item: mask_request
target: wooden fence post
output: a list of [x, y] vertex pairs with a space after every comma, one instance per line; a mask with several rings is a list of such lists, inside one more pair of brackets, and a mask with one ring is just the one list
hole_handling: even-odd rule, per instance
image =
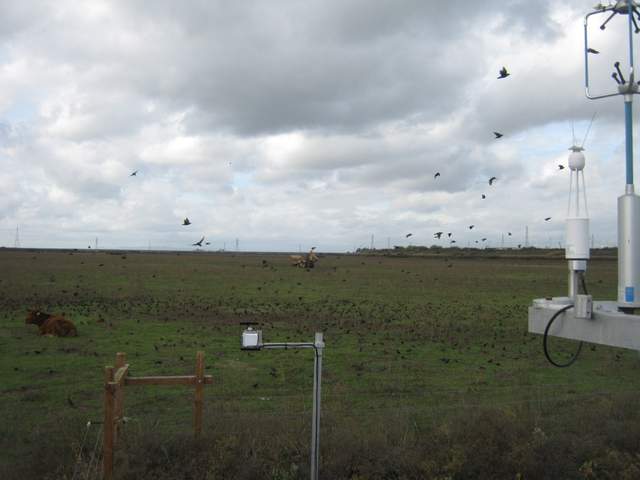
[[[124, 382], [119, 382], [115, 391], [115, 400], [114, 417], [116, 423], [114, 433], [114, 444], [116, 444], [121, 428], [121, 423], [124, 416]], [[126, 359], [126, 354], [122, 352], [116, 353], [115, 370], [125, 367]]]
[[114, 378], [114, 367], [105, 366], [104, 403], [103, 442], [103, 476], [104, 480], [111, 480], [113, 475], [114, 432], [115, 423], [114, 416], [114, 386], [110, 383]]
[[194, 411], [194, 428], [195, 436], [199, 437], [202, 429], [203, 411], [203, 404], [204, 374], [204, 351], [198, 351], [196, 355], [195, 390]]

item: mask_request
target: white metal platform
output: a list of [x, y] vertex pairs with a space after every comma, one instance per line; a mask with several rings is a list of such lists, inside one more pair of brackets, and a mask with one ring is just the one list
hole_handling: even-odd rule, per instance
[[[549, 335], [570, 339], [611, 346], [636, 350], [640, 350], [640, 315], [632, 315], [619, 312], [615, 301], [593, 301], [592, 319], [581, 319], [575, 317], [573, 308], [559, 315], [553, 323], [549, 331]], [[551, 299], [535, 299], [529, 308], [528, 317], [528, 329], [530, 333], [543, 334], [548, 323], [554, 313], [572, 302], [568, 297], [555, 297]]]

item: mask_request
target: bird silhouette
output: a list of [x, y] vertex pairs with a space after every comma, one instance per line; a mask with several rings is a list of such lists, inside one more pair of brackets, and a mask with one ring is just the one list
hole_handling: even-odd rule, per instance
[[510, 232], [508, 232], [508, 236], [512, 236], [512, 233]]
[[205, 245], [210, 245], [210, 242], [205, 242]]
[[471, 225], [468, 227], [470, 230], [474, 228], [475, 225]]
[[435, 238], [440, 239], [443, 233], [444, 232], [436, 232], [434, 235]]
[[449, 238], [452, 236], [452, 232], [448, 232], [447, 235]]
[[519, 243], [517, 247], [520, 248], [523, 246], [520, 244]]
[[450, 243], [452, 244], [456, 243], [456, 240], [451, 240]]
[[440, 176], [441, 175], [440, 172], [436, 172], [434, 176], [434, 179]]
[[507, 68], [503, 66], [501, 70], [499, 72], [499, 77], [496, 78], [501, 79], [508, 77], [510, 74], [507, 70]]
[[482, 194], [482, 199], [486, 199], [486, 195], [484, 194]]
[[495, 131], [492, 133], [495, 135], [495, 139], [498, 139], [503, 137], [504, 135], [502, 133]]
[[565, 168], [564, 165], [559, 164], [558, 167], [559, 170], [563, 170]]
[[498, 178], [494, 176], [489, 179], [489, 185], [491, 186], [497, 179]]
[[414, 234], [411, 233], [409, 233], [405, 235], [405, 238], [408, 238]]
[[199, 246], [201, 247], [205, 237], [203, 236], [199, 241], [192, 244], [192, 246]]
[[132, 176], [137, 176], [138, 170], [136, 170], [134, 171], [129, 175]]
[[182, 225], [185, 226], [190, 225], [191, 223], [187, 216], [183, 221]]
[[547, 217], [543, 220], [547, 221], [551, 220], [552, 217]]
[[599, 51], [592, 48], [588, 48], [587, 51], [589, 53], [595, 54], [599, 54], [600, 53]]
[[484, 242], [488, 239], [486, 238], [482, 238], [481, 241]]

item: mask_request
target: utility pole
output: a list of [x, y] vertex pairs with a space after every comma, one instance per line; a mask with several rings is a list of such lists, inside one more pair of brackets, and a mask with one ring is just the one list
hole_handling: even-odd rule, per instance
[[239, 240], [237, 237], [235, 240], [235, 251], [238, 252], [239, 248]]
[[16, 230], [14, 242], [14, 247], [16, 248], [20, 248], [20, 242], [19, 231], [19, 227], [17, 224], [16, 229]]
[[528, 226], [525, 226], [525, 241], [524, 243], [526, 249], [529, 245], [529, 233]]
[[387, 240], [387, 248], [389, 251], [391, 246], [390, 241], [390, 237], [388, 237]]
[[501, 238], [501, 249], [504, 249], [504, 233], [502, 233]]
[[99, 249], [98, 248], [98, 238], [96, 235], [95, 242], [95, 250]]
[[372, 251], [374, 248], [374, 235], [372, 233], [371, 237], [371, 241], [370, 248]]

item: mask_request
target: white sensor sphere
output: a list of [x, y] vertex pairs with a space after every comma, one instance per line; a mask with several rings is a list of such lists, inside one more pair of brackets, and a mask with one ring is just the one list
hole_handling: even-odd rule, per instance
[[568, 164], [570, 169], [575, 171], [577, 170], [579, 171], [584, 169], [585, 165], [585, 158], [584, 154], [580, 151], [573, 151], [569, 156], [569, 160]]

